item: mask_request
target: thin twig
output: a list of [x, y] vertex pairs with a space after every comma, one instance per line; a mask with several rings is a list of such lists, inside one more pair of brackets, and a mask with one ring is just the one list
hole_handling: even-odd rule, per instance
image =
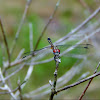
[[[5, 54], [4, 49], [5, 49], [3, 44], [1, 42], [0, 46], [1, 44], [2, 52], [2, 64], [4, 67], [6, 62], [5, 59]], [[9, 67], [9, 64], [8, 65]]]
[[14, 95], [9, 87], [5, 82], [4, 78], [1, 71], [1, 67], [0, 69], [0, 74], [2, 82], [4, 85], [4, 86], [6, 89], [7, 90], [11, 93], [10, 94], [13, 98], [14, 99], [16, 100], [17, 99], [15, 95]]
[[0, 16], [0, 24], [2, 33], [4, 40], [4, 44], [5, 42], [6, 49], [8, 56], [8, 64], [9, 62], [8, 66], [10, 66], [10, 54], [8, 44], [5, 33], [3, 25], [1, 18]]
[[20, 95], [20, 100], [23, 100], [21, 87], [20, 84], [20, 78], [18, 81], [18, 87], [20, 88], [18, 88]]
[[30, 30], [29, 34], [30, 33], [29, 37], [30, 43], [30, 51], [33, 51], [33, 28], [32, 23], [29, 23], [29, 32]]
[[[65, 51], [61, 54], [59, 55], [62, 56], [70, 51], [76, 47], [81, 43], [85, 41], [87, 39], [91, 37], [97, 33], [100, 32], [100, 28], [97, 29], [89, 35], [88, 36], [84, 38], [76, 44], [73, 46], [72, 46]], [[25, 61], [26, 61], [32, 57], [31, 55], [29, 56], [27, 56], [27, 57], [23, 59], [19, 59], [19, 60], [11, 63], [10, 66], [10, 67], [20, 64]], [[50, 59], [39, 62], [37, 62], [31, 63], [32, 66], [33, 65], [35, 65], [49, 62], [53, 60], [53, 58], [50, 58]], [[31, 64], [30, 63], [26, 63], [28, 65], [30, 65]]]
[[[92, 77], [91, 79], [87, 85], [83, 92], [79, 98], [79, 100], [83, 100], [82, 99], [86, 92], [91, 83], [93, 79]], [[99, 68], [100, 64], [100, 61], [99, 64], [97, 66], [95, 72], [94, 70], [94, 75], [96, 73], [98, 68]]]
[[[57, 79], [57, 85], [58, 83], [57, 88], [59, 88], [63, 86], [69, 82], [76, 74], [77, 73], [81, 72], [81, 71], [83, 67], [84, 63], [86, 63], [86, 62], [84, 59], [83, 62], [81, 64], [75, 65], [78, 63], [74, 63], [76, 64], [68, 71], [62, 76], [61, 77]], [[27, 98], [40, 98], [50, 93], [52, 91], [49, 90], [50, 86], [50, 84], [45, 84], [47, 85], [44, 85], [41, 87], [35, 90], [28, 93], [29, 94], [24, 94], [24, 97]], [[45, 92], [42, 92], [43, 91]]]
[[[27, 58], [21, 59], [20, 59], [17, 61], [12, 62], [10, 67], [12, 67], [22, 63], [25, 61], [26, 61], [32, 57], [31, 55], [29, 56], [25, 57]], [[7, 66], [7, 68], [8, 68], [8, 67]]]
[[89, 17], [78, 26], [70, 32], [65, 36], [61, 38], [57, 41], [54, 43], [60, 43], [68, 38], [73, 34], [78, 31], [85, 25], [93, 18], [100, 12], [100, 7], [94, 11]]
[[[32, 23], [29, 23], [29, 28], [30, 32], [28, 33], [30, 33], [29, 37], [30, 43], [30, 51], [33, 51], [33, 32]], [[34, 66], [32, 65], [31, 64], [28, 70], [24, 80], [25, 80], [29, 79], [32, 73]], [[26, 85], [25, 84], [20, 87], [22, 88]]]
[[56, 94], [62, 91], [66, 90], [70, 88], [78, 85], [82, 83], [91, 79], [100, 75], [100, 72], [97, 73], [92, 75], [84, 79], [70, 85], [63, 87], [65, 88], [57, 89], [59, 90], [55, 91], [55, 95]]
[[[33, 51], [33, 32], [32, 23], [29, 23], [29, 32], [30, 30], [29, 34], [30, 33], [29, 37], [30, 43], [30, 51]], [[27, 73], [24, 80], [25, 80], [29, 79], [33, 71], [34, 66], [32, 65], [30, 65], [28, 69]], [[24, 88], [26, 84], [24, 84], [19, 88], [23, 89]], [[18, 90], [15, 95], [18, 96], [20, 92]]]
[[80, 80], [86, 77], [90, 74], [89, 70], [88, 72], [84, 73], [80, 76], [78, 80]]
[[[100, 32], [100, 28], [97, 29], [89, 35], [81, 40], [81, 41], [78, 42], [74, 45], [70, 47], [66, 50], [61, 53], [60, 56], [63, 56], [64, 55], [75, 48], [76, 47], [87, 39], [88, 39], [97, 33]], [[34, 62], [32, 64], [31, 62], [31, 65], [35, 65], [49, 62], [53, 60], [53, 56], [52, 58], [42, 61], [38, 62]], [[28, 65], [30, 65], [30, 64], [30, 63], [25, 63]]]
[[60, 3], [60, 0], [58, 0], [56, 4], [56, 6], [52, 14], [49, 18], [49, 19], [42, 32], [40, 35], [40, 37], [39, 37], [35, 46], [34, 51], [36, 50], [39, 44], [41, 39], [45, 33], [46, 30], [53, 19], [58, 7]]
[[[85, 21], [82, 22], [80, 25], [71, 31], [71, 32], [69, 32], [67, 35], [55, 42], [54, 44], [60, 43], [62, 41], [66, 40], [67, 38], [69, 38], [70, 36], [82, 28], [84, 25], [87, 24], [91, 19], [94, 18], [99, 12], [100, 11], [100, 7], [94, 11], [94, 13], [92, 13]], [[52, 61], [53, 59], [49, 61]], [[47, 61], [46, 62], [48, 62], [49, 60]], [[45, 63], [45, 61], [43, 63]], [[38, 62], [36, 64], [38, 64]], [[41, 62], [42, 63], [42, 62]], [[40, 64], [40, 63], [39, 64]]]
[[[22, 64], [20, 67], [20, 68], [13, 72], [9, 75], [4, 78], [5, 81], [9, 79], [9, 78], [13, 76], [17, 73], [23, 68], [25, 64]], [[1, 78], [0, 81], [2, 81]]]
[[[66, 71], [66, 74], [59, 78], [57, 82], [58, 82], [58, 84], [57, 88], [59, 88], [66, 84], [74, 77], [75, 73], [79, 73], [81, 71], [83, 67], [82, 67], [84, 64], [85, 62], [86, 64], [85, 59], [82, 64], [76, 65], [78, 66], [73, 66], [69, 72], [68, 70], [68, 74]], [[50, 93], [50, 90], [47, 89], [49, 88], [49, 84], [45, 85], [41, 87], [36, 90], [24, 95], [25, 98], [40, 98]], [[45, 91], [41, 93], [41, 91], [44, 91], [42, 90], [46, 90], [48, 91]], [[75, 71], [75, 72], [74, 73], [74, 71]], [[65, 81], [66, 81], [66, 82], [65, 83]], [[79, 81], [78, 80], [78, 82], [79, 82]], [[40, 92], [40, 93], [39, 94], [39, 92]]]
[[[0, 94], [9, 94], [13, 92], [16, 92], [18, 90], [19, 86], [13, 90], [10, 91], [12, 92], [0, 92]], [[24, 84], [24, 83], [28, 81], [27, 80], [23, 81], [20, 85], [20, 86]], [[2, 87], [2, 89], [3, 89], [3, 88]]]
[[62, 53], [61, 56], [67, 53], [75, 48], [80, 44], [94, 35], [99, 32], [100, 32], [100, 28], [97, 29], [89, 35], [78, 42], [74, 45], [69, 48]]
[[[5, 82], [7, 82], [10, 89], [12, 89], [12, 84], [10, 79], [9, 79]], [[8, 71], [5, 72], [5, 77], [8, 76]], [[4, 79], [5, 81], [5, 78]]]
[[19, 36], [19, 34], [21, 30], [23, 24], [27, 13], [28, 11], [28, 9], [32, 1], [33, 0], [27, 0], [27, 1], [23, 15], [19, 25], [18, 29], [16, 33], [15, 39], [14, 39], [12, 47], [10, 52], [10, 56], [12, 54], [16, 44], [17, 40]]
[[[55, 44], [57, 43], [61, 43], [60, 42], [65, 40], [66, 39], [71, 35], [76, 32], [80, 29], [87, 23], [94, 17], [97, 15], [100, 10], [100, 8], [98, 8], [93, 14], [89, 16], [86, 20], [73, 30], [72, 31], [68, 33], [69, 34], [55, 42]], [[20, 64], [25, 61], [31, 58], [33, 56], [29, 56], [24, 59], [20, 59], [19, 61], [13, 62], [12, 61], [11, 66], [14, 66]], [[93, 32], [94, 34], [98, 32], [95, 32], [97, 31]], [[91, 36], [91, 33], [90, 36], [88, 38], [92, 37]], [[99, 30], [98, 28], [97, 30]], [[92, 35], [93, 35], [93, 34], [92, 33]], [[86, 38], [85, 37], [85, 39], [86, 39]], [[52, 60], [53, 60], [53, 59], [52, 58]], [[50, 59], [50, 61], [51, 61], [51, 60]], [[33, 63], [33, 65], [34, 65], [34, 64]]]
[[56, 90], [57, 78], [58, 71], [59, 63], [60, 62], [56, 61], [56, 66], [54, 74], [54, 82], [51, 89], [51, 94], [49, 100], [53, 100], [53, 98], [55, 94], [54, 93]]

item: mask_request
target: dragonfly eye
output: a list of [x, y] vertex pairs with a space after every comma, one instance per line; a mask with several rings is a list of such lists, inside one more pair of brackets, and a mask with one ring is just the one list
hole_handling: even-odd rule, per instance
[[47, 40], [51, 40], [48, 36]]
[[60, 50], [58, 48], [58, 52], [60, 55]]
[[84, 47], [84, 48], [88, 49], [88, 46]]

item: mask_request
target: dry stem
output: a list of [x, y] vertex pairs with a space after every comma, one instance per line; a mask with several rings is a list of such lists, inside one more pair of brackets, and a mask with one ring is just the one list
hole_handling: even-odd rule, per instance
[[34, 52], [36, 50], [40, 42], [40, 41], [44, 34], [49, 25], [53, 19], [58, 7], [60, 3], [60, 0], [58, 0], [56, 4], [56, 6], [52, 14], [49, 18], [49, 19], [42, 32], [40, 36], [37, 41], [36, 45], [34, 49]]
[[20, 31], [24, 22], [26, 15], [28, 11], [28, 9], [32, 1], [33, 0], [27, 0], [27, 1], [24, 12], [22, 18], [20, 22], [20, 24], [16, 33], [15, 39], [14, 39], [12, 47], [10, 52], [10, 56], [12, 54], [16, 44], [17, 40], [19, 36]]
[[[90, 85], [93, 79], [92, 77], [91, 79], [84, 90], [79, 99], [79, 100], [83, 100], [82, 99]], [[96, 73], [98, 68], [99, 68], [100, 64], [100, 61], [99, 64], [97, 66], [95, 72], [94, 70], [94, 75]]]
[[4, 40], [4, 44], [5, 42], [6, 49], [8, 56], [8, 64], [9, 62], [8, 66], [10, 66], [10, 54], [8, 46], [8, 44], [5, 33], [3, 25], [1, 18], [0, 16], [0, 24], [2, 33]]
[[70, 88], [78, 85], [82, 83], [91, 79], [100, 75], [100, 72], [97, 73], [92, 75], [84, 79], [70, 85], [64, 87], [64, 88], [59, 89], [54, 93], [56, 94], [62, 91], [66, 90]]

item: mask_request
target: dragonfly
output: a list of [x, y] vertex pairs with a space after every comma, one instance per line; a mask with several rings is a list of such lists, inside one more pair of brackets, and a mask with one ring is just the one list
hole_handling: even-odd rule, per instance
[[60, 50], [56, 47], [58, 46], [54, 46], [50, 38], [47, 39], [50, 45], [51, 45], [51, 49], [53, 50], [54, 58], [54, 60], [60, 63], [61, 62], [59, 54], [60, 54]]
[[[50, 46], [44, 47], [44, 48], [34, 51], [27, 52], [23, 54], [26, 54], [26, 56], [22, 57], [24, 58], [30, 55], [35, 56], [37, 54], [40, 53], [42, 50], [45, 50], [45, 49], [51, 48], [53, 52], [53, 54], [55, 55], [54, 59], [57, 56], [60, 54], [60, 50], [57, 48], [58, 45], [56, 46], [54, 46], [50, 38], [47, 38], [48, 43], [49, 42]], [[29, 54], [28, 54], [29, 53]], [[27, 54], [28, 54], [28, 55]]]
[[[38, 55], [36, 54], [42, 53], [43, 50], [52, 49], [54, 55], [54, 59], [55, 61], [58, 60], [60, 64], [60, 49], [57, 48], [60, 47], [62, 48], [68, 46], [66, 47], [71, 46], [73, 45], [54, 45], [52, 42], [51, 38], [48, 37], [47, 40], [49, 42], [50, 46], [47, 46], [41, 49], [34, 51], [32, 51], [24, 53], [25, 56], [22, 57], [24, 58], [30, 55], [33, 56]], [[80, 44], [75, 48], [87, 49], [91, 48], [89, 47], [93, 45], [89, 44]], [[79, 51], [80, 51], [80, 50], [79, 49]]]

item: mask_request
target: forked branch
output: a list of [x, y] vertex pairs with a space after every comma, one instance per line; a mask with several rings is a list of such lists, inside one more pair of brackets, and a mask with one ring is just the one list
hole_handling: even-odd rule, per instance
[[[91, 79], [84, 90], [79, 99], [79, 100], [83, 100], [82, 99], [86, 92], [91, 83], [93, 79], [92, 77]], [[94, 75], [96, 73], [98, 68], [99, 68], [100, 65], [100, 61], [99, 64], [97, 66], [95, 72], [94, 70]]]
[[69, 85], [57, 90], [55, 93], [56, 94], [62, 91], [66, 90], [70, 88], [78, 85], [82, 83], [91, 79], [100, 75], [100, 72], [97, 73], [92, 75], [84, 79], [70, 85]]

